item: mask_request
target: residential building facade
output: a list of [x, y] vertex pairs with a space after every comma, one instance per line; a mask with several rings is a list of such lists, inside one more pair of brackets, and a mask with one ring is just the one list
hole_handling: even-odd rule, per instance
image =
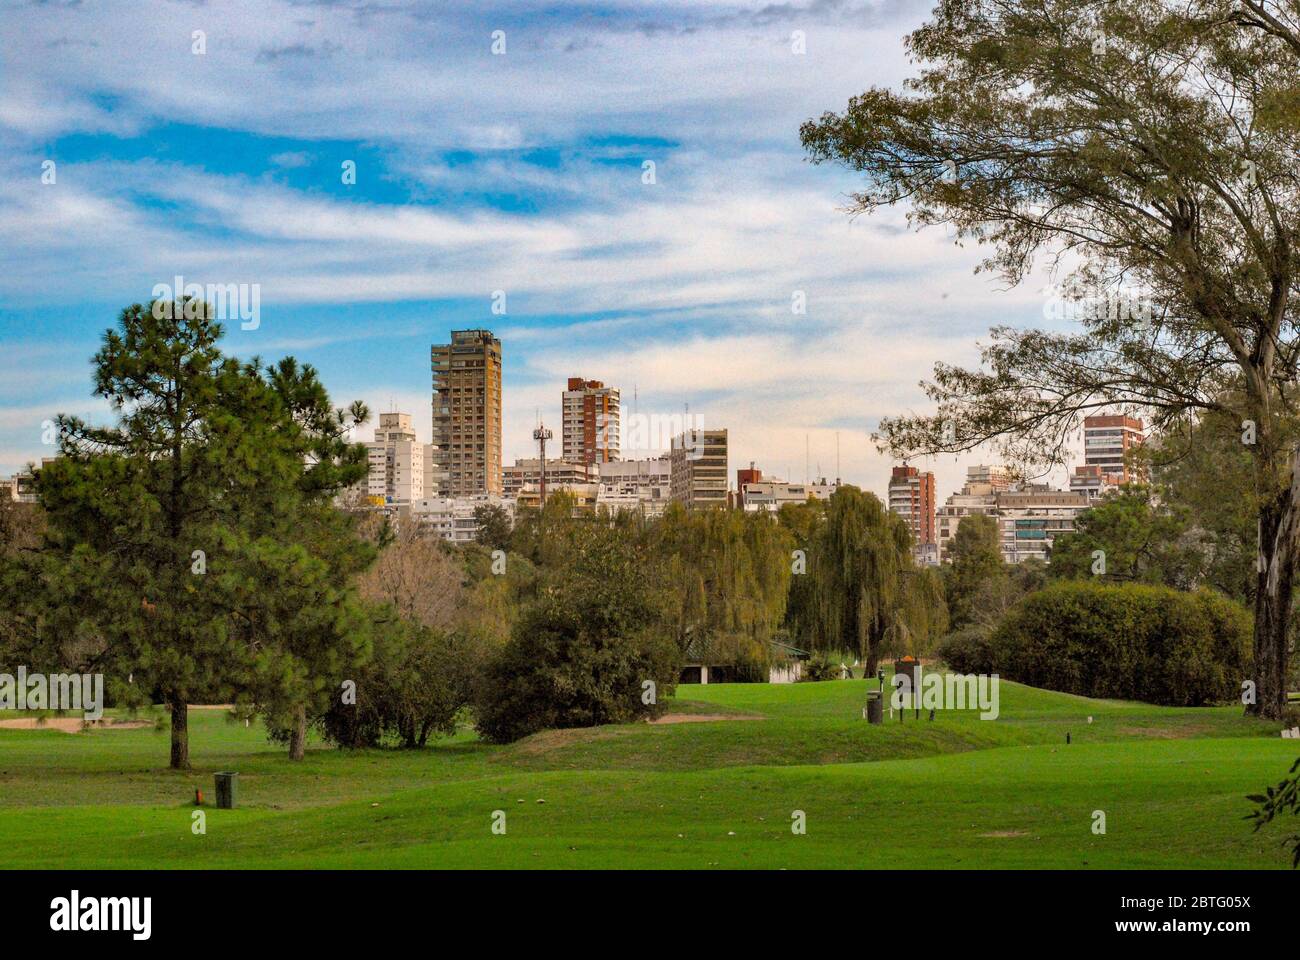
[[783, 505], [803, 503], [809, 500], [828, 500], [835, 490], [836, 485], [824, 481], [812, 484], [792, 483], [772, 479], [747, 483], [740, 492], [740, 505], [746, 512], [778, 512]]
[[369, 471], [366, 486], [367, 499], [374, 505], [409, 503], [425, 497], [425, 473], [428, 445], [417, 442], [410, 413], [381, 413], [373, 442], [367, 443]]
[[704, 508], [726, 508], [728, 500], [728, 431], [724, 429], [701, 429], [687, 431], [673, 438], [670, 453], [671, 499], [691, 509]]
[[1140, 482], [1144, 479], [1126, 463], [1126, 455], [1144, 442], [1144, 425], [1140, 419], [1122, 415], [1098, 415], [1086, 417], [1084, 421], [1084, 462], [1086, 466], [1099, 468], [1104, 486], [1116, 486], [1127, 483]]
[[1001, 548], [1004, 561], [1011, 563], [1019, 563], [1032, 558], [1049, 562], [1052, 545], [1055, 539], [1065, 533], [1074, 532], [1077, 516], [1092, 505], [1084, 493], [1055, 490], [1045, 486], [1032, 485], [997, 494], [996, 516], [1001, 534]]
[[468, 543], [477, 540], [478, 522], [475, 518], [475, 511], [480, 507], [488, 505], [497, 506], [505, 510], [513, 523], [516, 505], [514, 500], [495, 496], [483, 495], [477, 497], [455, 498], [430, 497], [414, 501], [409, 507], [409, 515], [421, 530], [433, 533], [445, 541], [456, 543]]
[[601, 381], [569, 378], [562, 399], [562, 458], [573, 463], [600, 464], [618, 460], [620, 456], [620, 394], [617, 388], [605, 386]]
[[[599, 475], [596, 466], [580, 462], [572, 462], [547, 457], [546, 462], [546, 481], [548, 492], [562, 484], [587, 483], [596, 481]], [[541, 486], [541, 458], [518, 458], [515, 463], [505, 468], [504, 483], [504, 496], [515, 498], [526, 485]]]
[[936, 542], [936, 526], [935, 478], [932, 472], [922, 472], [917, 468], [905, 464], [892, 468], [888, 492], [888, 509], [906, 521], [912, 533], [914, 543], [919, 547]]
[[443, 497], [502, 496], [504, 483], [502, 454], [502, 349], [500, 341], [487, 329], [452, 331], [451, 343], [431, 347], [433, 383], [433, 462], [438, 494]]
[[671, 455], [664, 455], [656, 458], [633, 460], [610, 461], [599, 465], [599, 490], [597, 506], [607, 508], [613, 512], [634, 511], [649, 519], [662, 514], [671, 497]]

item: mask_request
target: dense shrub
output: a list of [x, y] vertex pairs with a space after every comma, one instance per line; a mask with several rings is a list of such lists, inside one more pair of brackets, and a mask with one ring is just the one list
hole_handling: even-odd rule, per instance
[[995, 660], [994, 651], [990, 636], [991, 630], [986, 626], [971, 625], [948, 635], [941, 643], [938, 649], [938, 655], [951, 670], [964, 674], [988, 674], [1000, 672]]
[[970, 640], [953, 645], [957, 660], [969, 653], [963, 665], [977, 664], [1004, 677], [1039, 687], [1091, 697], [1135, 699], [1158, 704], [1190, 706], [1237, 698], [1242, 679], [1250, 675], [1251, 618], [1240, 605], [1213, 591], [1182, 592], [1163, 587], [1070, 581], [1054, 584], [1025, 598], [1011, 610], [990, 636], [988, 657], [981, 662], [978, 641]]
[[396, 745], [408, 748], [423, 747], [432, 734], [448, 735], [455, 732], [458, 714], [469, 705], [474, 684], [485, 660], [482, 641], [471, 635], [437, 631], [405, 619], [392, 619], [375, 629], [372, 658], [355, 672], [355, 703], [344, 703], [342, 691], [336, 693], [330, 707], [318, 722], [326, 739], [342, 747], [368, 747]]
[[[478, 696], [476, 727], [487, 741], [507, 743], [544, 729], [626, 722], [654, 711], [659, 699], [673, 692], [680, 660], [677, 644], [660, 619], [661, 602], [652, 575], [635, 545], [615, 532], [593, 524], [570, 541], [571, 556], [545, 576], [535, 599], [525, 607], [507, 643], [491, 661]], [[654, 698], [648, 697], [647, 681], [653, 682]]]
[[817, 682], [838, 679], [843, 675], [839, 659], [832, 660], [824, 651], [815, 651], [804, 665], [801, 680], [811, 682]]

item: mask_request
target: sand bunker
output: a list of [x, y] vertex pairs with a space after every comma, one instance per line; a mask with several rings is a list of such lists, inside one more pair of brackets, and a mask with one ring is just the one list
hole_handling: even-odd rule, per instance
[[[0, 720], [0, 729], [51, 730], [67, 733], [80, 733], [86, 725], [81, 717], [49, 717], [41, 721], [36, 718], [23, 718]], [[102, 719], [89, 724], [89, 729], [100, 730], [121, 730], [146, 728], [154, 725], [152, 721], [142, 720], [120, 720]]]
[[652, 724], [668, 724], [723, 721], [736, 720], [761, 720], [766, 719], [763, 715], [740, 714], [676, 714], [670, 713], [648, 720]]

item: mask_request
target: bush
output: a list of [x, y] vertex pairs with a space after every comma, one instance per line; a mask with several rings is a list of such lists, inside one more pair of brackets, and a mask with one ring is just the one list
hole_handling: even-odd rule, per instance
[[805, 664], [802, 676], [803, 681], [815, 682], [842, 679], [841, 659], [829, 657], [825, 651], [815, 651]]
[[1133, 699], [1164, 705], [1193, 706], [1237, 698], [1241, 680], [1250, 674], [1251, 623], [1249, 614], [1237, 603], [1213, 591], [1182, 592], [1163, 587], [1070, 581], [1054, 584], [1025, 598], [1002, 620], [989, 639], [989, 657], [982, 661], [977, 640], [954, 643], [954, 656], [965, 665], [976, 664], [1006, 677], [1033, 686], [1091, 697]]
[[[546, 576], [535, 599], [525, 607], [507, 643], [489, 665], [477, 701], [477, 728], [486, 740], [499, 743], [510, 742], [541, 730], [626, 722], [655, 711], [658, 699], [674, 690], [679, 668], [679, 651], [670, 631], [661, 623], [659, 601], [650, 576], [634, 545], [615, 532], [594, 525], [573, 539], [571, 558]], [[654, 682], [655, 698], [646, 697], [645, 681]]]
[[482, 642], [472, 636], [436, 631], [402, 618], [380, 624], [375, 631], [372, 658], [356, 671], [355, 705], [342, 702], [342, 692], [336, 693], [328, 711], [317, 721], [327, 740], [340, 746], [353, 748], [392, 745], [410, 748], [423, 747], [431, 734], [454, 734], [459, 713], [471, 702], [471, 691], [484, 659]]
[[989, 674], [1002, 672], [997, 664], [989, 627], [972, 625], [949, 634], [941, 643], [938, 649], [938, 655], [952, 671], [963, 674]]

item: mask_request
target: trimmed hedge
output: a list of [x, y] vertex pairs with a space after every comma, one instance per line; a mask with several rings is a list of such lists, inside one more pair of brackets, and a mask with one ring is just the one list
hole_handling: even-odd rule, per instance
[[1062, 581], [1029, 595], [1019, 602], [986, 638], [968, 630], [951, 636], [940, 650], [949, 666], [962, 672], [997, 673], [1007, 679], [1042, 688], [1096, 698], [1134, 699], [1162, 705], [1193, 706], [1238, 699], [1242, 680], [1249, 677], [1252, 623], [1249, 613], [1234, 601], [1207, 589], [1190, 592], [1136, 584], [1111, 585], [1081, 581]]

